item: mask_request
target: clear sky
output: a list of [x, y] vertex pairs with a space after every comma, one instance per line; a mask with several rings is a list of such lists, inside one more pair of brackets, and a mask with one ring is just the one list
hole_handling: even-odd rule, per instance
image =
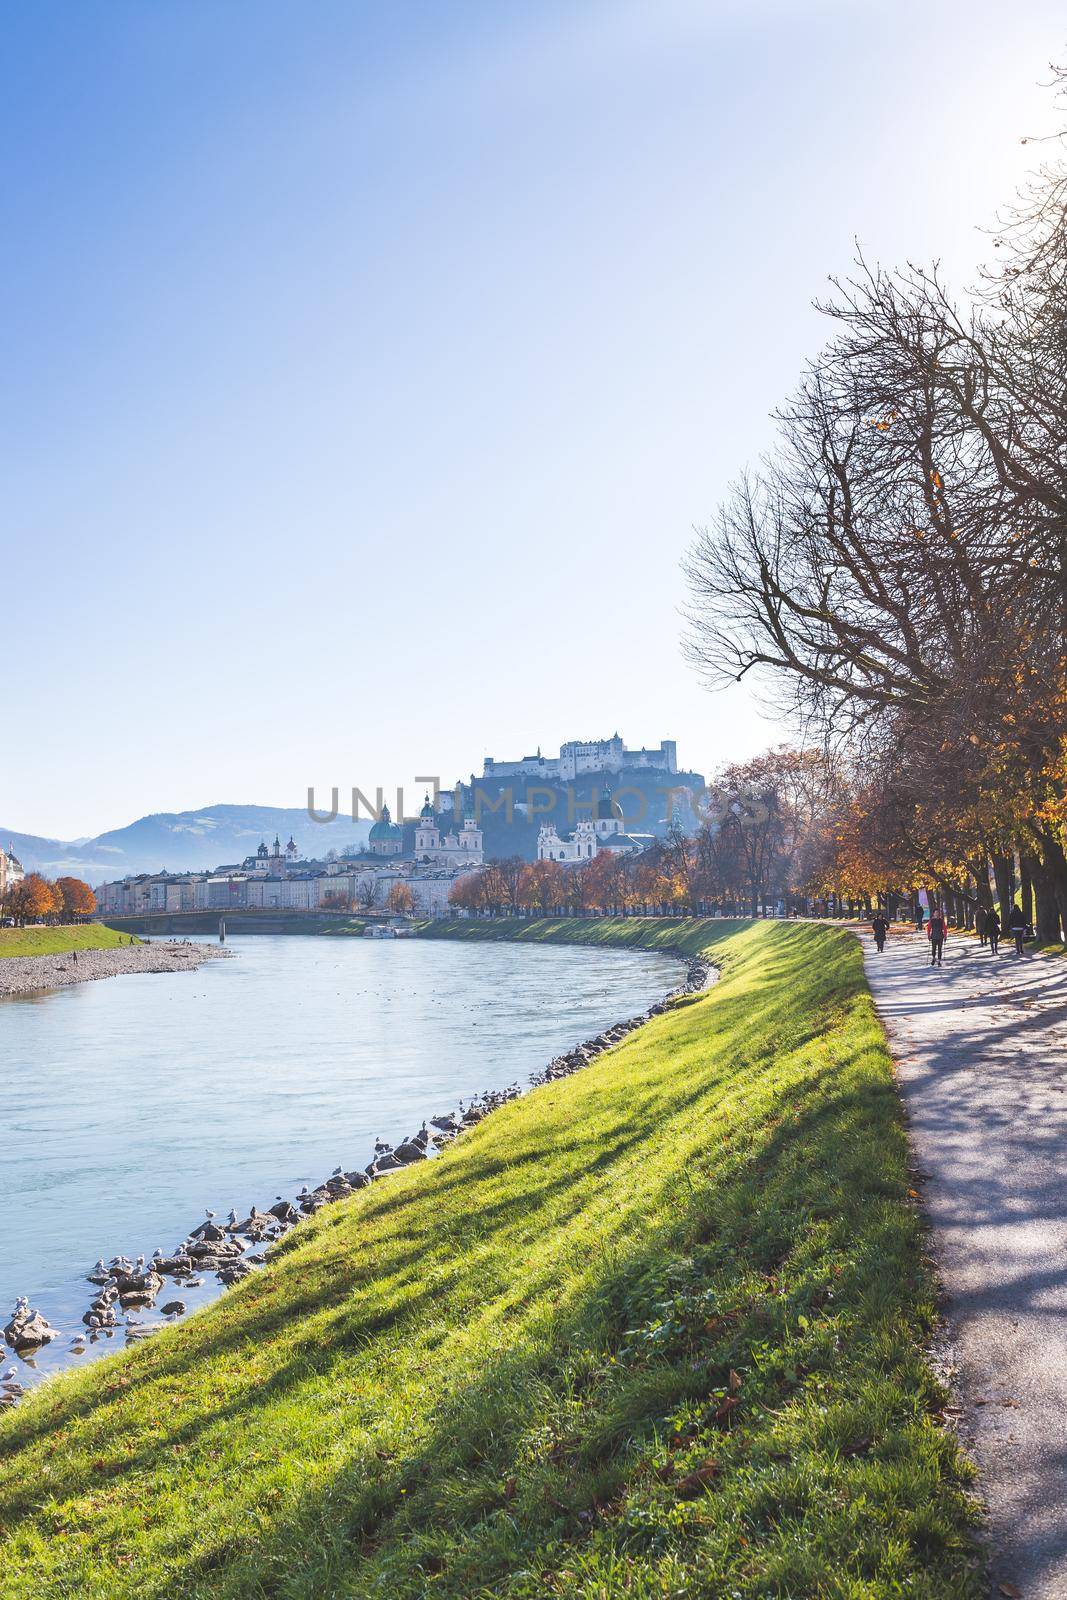
[[0, 826], [73, 838], [153, 812], [226, 801], [301, 805], [308, 785], [374, 788], [438, 772], [446, 783], [496, 758], [619, 730], [632, 745], [676, 738], [683, 763], [705, 770], [777, 738], [740, 688], [720, 697], [703, 691], [679, 655], [680, 555], [735, 473], [767, 446], [770, 414], [822, 337], [810, 303], [849, 262], [856, 237], [874, 259], [939, 258], [966, 280], [987, 246], [978, 233], [1029, 163], [1018, 136], [1050, 126], [1046, 63], [1067, 57], [1063, 0], [900, 0], [880, 8], [861, 0], [546, 0], [362, 4], [357, 0], [7, 0], [2, 90], [2, 703]]

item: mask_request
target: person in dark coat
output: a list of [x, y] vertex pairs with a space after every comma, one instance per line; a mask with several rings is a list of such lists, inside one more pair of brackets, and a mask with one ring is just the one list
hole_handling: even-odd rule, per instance
[[1015, 953], [1020, 956], [1024, 954], [1024, 943], [1027, 931], [1027, 924], [1025, 915], [1020, 906], [1014, 906], [1009, 918], [1008, 925], [1015, 938]]
[[1001, 931], [1001, 924], [999, 916], [995, 909], [990, 909], [986, 914], [985, 928], [990, 949], [992, 954], [998, 954]]
[[886, 937], [889, 930], [889, 922], [885, 915], [877, 911], [871, 920], [871, 926], [874, 936], [877, 952], [883, 952]]
[[931, 965], [941, 966], [945, 940], [948, 929], [947, 920], [943, 912], [938, 908], [931, 913], [927, 928], [927, 935], [930, 941], [931, 955]]
[[922, 933], [926, 914], [925, 909], [920, 902], [916, 914], [916, 931]]
[[987, 923], [988, 911], [983, 907], [979, 906], [976, 911], [975, 916], [975, 928], [980, 940], [980, 945], [984, 947], [987, 941]]

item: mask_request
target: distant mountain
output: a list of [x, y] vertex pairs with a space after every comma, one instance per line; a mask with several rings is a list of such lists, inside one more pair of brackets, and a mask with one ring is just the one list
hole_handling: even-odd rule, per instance
[[217, 805], [190, 812], [151, 814], [124, 827], [87, 839], [67, 842], [0, 828], [0, 846], [10, 844], [27, 870], [38, 870], [49, 876], [68, 874], [81, 877], [92, 884], [139, 872], [199, 870], [240, 861], [254, 852], [262, 839], [271, 844], [276, 834], [284, 847], [291, 834], [302, 855], [321, 858], [329, 850], [365, 844], [370, 824], [366, 819], [355, 823], [341, 815], [329, 825], [312, 822], [304, 808], [279, 808], [249, 805]]

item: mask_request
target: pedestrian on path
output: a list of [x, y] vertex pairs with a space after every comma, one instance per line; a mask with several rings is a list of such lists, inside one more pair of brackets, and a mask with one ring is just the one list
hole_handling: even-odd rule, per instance
[[871, 925], [875, 941], [877, 952], [883, 952], [886, 937], [889, 930], [889, 922], [883, 913], [878, 912], [871, 918]]
[[923, 905], [919, 903], [916, 914], [916, 931], [922, 934], [926, 914]]
[[927, 935], [930, 941], [931, 955], [931, 965], [941, 966], [945, 940], [947, 933], [947, 922], [943, 912], [939, 908], [934, 910], [931, 914], [927, 928]]
[[1015, 938], [1015, 953], [1021, 957], [1024, 953], [1024, 943], [1027, 931], [1027, 924], [1025, 915], [1020, 906], [1014, 906], [1009, 918], [1009, 926]]
[[990, 909], [986, 915], [986, 932], [992, 955], [997, 955], [999, 951], [999, 942], [1001, 934], [1001, 924], [999, 916], [995, 909]]
[[988, 913], [986, 909], [980, 906], [976, 909], [975, 918], [975, 925], [980, 941], [980, 946], [985, 947], [987, 940], [987, 925]]

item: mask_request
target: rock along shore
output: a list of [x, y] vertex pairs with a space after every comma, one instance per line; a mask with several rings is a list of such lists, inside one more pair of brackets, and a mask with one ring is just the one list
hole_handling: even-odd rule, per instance
[[201, 943], [153, 942], [100, 950], [84, 949], [53, 954], [0, 959], [0, 997], [50, 990], [73, 984], [121, 975], [141, 973], [165, 973], [192, 970], [207, 960], [227, 957], [230, 953], [219, 947]]

